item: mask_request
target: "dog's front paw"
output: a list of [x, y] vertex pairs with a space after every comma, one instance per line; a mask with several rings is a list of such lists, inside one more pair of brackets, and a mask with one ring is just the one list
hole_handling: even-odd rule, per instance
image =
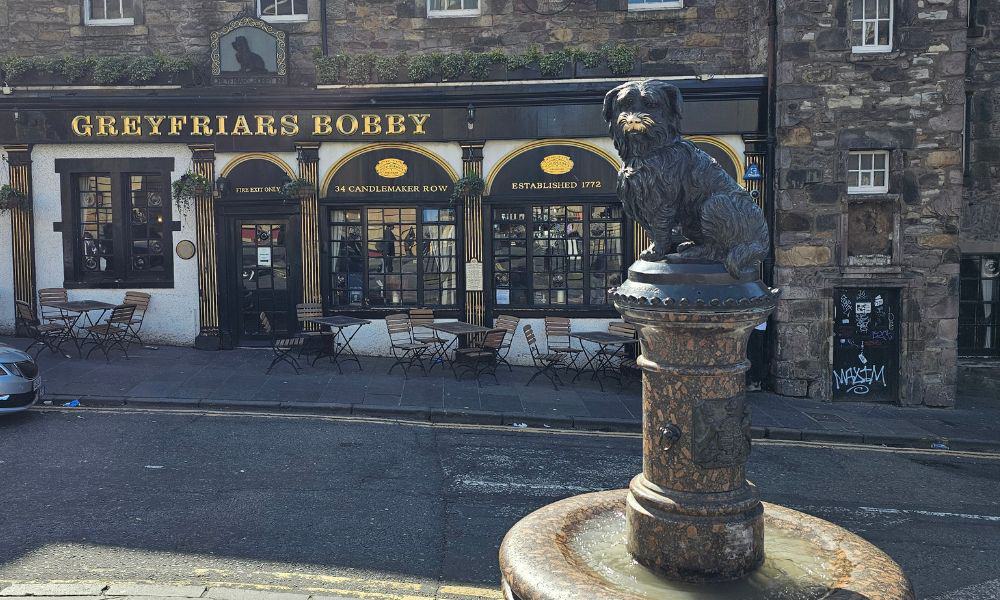
[[664, 259], [667, 254], [667, 252], [655, 243], [649, 246], [646, 250], [640, 253], [639, 259], [647, 261], [659, 261]]

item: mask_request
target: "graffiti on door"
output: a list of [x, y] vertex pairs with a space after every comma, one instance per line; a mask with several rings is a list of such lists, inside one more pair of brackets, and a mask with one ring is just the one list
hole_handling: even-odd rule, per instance
[[899, 341], [899, 290], [891, 288], [842, 288], [836, 290], [834, 338], [834, 352], [832, 374], [834, 399], [861, 399], [890, 401], [895, 400], [898, 387]]

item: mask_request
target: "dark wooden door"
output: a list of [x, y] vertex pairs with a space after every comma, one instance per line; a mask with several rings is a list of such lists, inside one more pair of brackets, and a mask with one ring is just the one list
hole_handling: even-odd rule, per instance
[[838, 400], [895, 402], [898, 398], [900, 359], [901, 310], [900, 301], [900, 290], [896, 288], [835, 288], [834, 346], [832, 372], [833, 399]]
[[285, 217], [233, 217], [231, 221], [230, 252], [227, 253], [231, 262], [229, 287], [231, 291], [229, 306], [234, 333], [238, 343], [270, 339], [270, 335], [263, 330], [260, 314], [266, 314], [275, 332], [282, 334], [294, 333], [298, 326], [295, 317], [295, 307], [301, 296], [299, 270], [299, 234], [296, 220]]

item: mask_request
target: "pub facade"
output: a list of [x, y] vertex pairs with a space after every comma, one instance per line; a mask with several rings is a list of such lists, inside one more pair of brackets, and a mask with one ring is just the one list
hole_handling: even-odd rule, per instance
[[[17, 43], [1, 55], [0, 138], [7, 163], [0, 180], [27, 199], [0, 223], [0, 331], [14, 330], [14, 298], [37, 306], [37, 289], [62, 287], [73, 297], [118, 303], [126, 290], [143, 290], [154, 297], [142, 331], [146, 341], [215, 350], [262, 343], [261, 311], [282, 331], [297, 331], [296, 303], [321, 303], [325, 312], [370, 318], [352, 345], [369, 355], [389, 353], [382, 316], [416, 307], [433, 307], [437, 316], [490, 325], [498, 314], [514, 314], [540, 331], [542, 316], [570, 316], [576, 329], [600, 329], [617, 316], [606, 297], [649, 241], [623, 214], [614, 194], [618, 160], [600, 112], [604, 92], [626, 80], [654, 77], [672, 80], [684, 95], [683, 133], [747, 188], [764, 209], [775, 241], [772, 256], [761, 266], [764, 280], [786, 291], [777, 312], [750, 340], [754, 381], [785, 395], [948, 406], [954, 402], [959, 342], [988, 358], [999, 342], [993, 285], [983, 270], [999, 249], [994, 231], [971, 223], [970, 295], [959, 300], [959, 214], [995, 215], [997, 202], [990, 190], [989, 122], [984, 110], [954, 119], [967, 6], [945, 2], [935, 11], [916, 12], [875, 2], [793, 2], [779, 13], [773, 3], [748, 0], [460, 0], [406, 0], [394, 3], [306, 0], [187, 5], [181, 22], [173, 4], [152, 0], [11, 0], [0, 14], [0, 34]], [[178, 197], [175, 182], [195, 175], [208, 184]], [[514, 363], [531, 360], [520, 334], [511, 353]], [[992, 49], [990, 27], [982, 25], [977, 42], [984, 53]], [[967, 158], [966, 186], [977, 191], [962, 205], [962, 163]], [[985, 107], [986, 84], [971, 105]]]

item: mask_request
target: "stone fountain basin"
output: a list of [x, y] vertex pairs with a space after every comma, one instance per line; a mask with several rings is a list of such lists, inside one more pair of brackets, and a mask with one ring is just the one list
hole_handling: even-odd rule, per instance
[[740, 581], [696, 584], [668, 581], [632, 560], [625, 549], [626, 528], [625, 511], [627, 489], [578, 495], [546, 506], [521, 519], [507, 534], [500, 551], [503, 591], [507, 600], [821, 600], [913, 600], [912, 587], [899, 566], [883, 552], [861, 538], [829, 522], [781, 506], [764, 503], [765, 543], [765, 563], [756, 571]]

